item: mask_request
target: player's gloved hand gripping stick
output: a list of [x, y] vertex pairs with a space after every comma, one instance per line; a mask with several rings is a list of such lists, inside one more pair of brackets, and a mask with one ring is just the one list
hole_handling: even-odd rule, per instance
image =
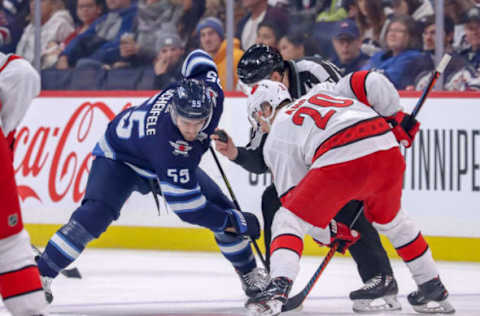
[[[221, 166], [217, 156], [211, 145], [209, 148], [215, 161], [225, 183], [235, 206], [241, 213], [241, 209], [232, 189], [230, 184]], [[260, 250], [258, 245], [255, 240], [256, 236], [252, 236], [248, 234], [250, 240], [254, 247], [265, 269], [268, 271], [267, 267], [266, 262]], [[217, 130], [213, 133], [218, 136], [220, 141], [224, 142], [228, 142], [228, 137], [224, 131], [220, 130]], [[254, 224], [256, 223], [259, 228], [258, 220], [255, 222], [251, 216], [247, 215], [248, 218], [246, 218], [248, 227], [248, 221]], [[233, 216], [238, 215], [233, 213], [232, 213]], [[243, 215], [250, 213], [243, 213], [242, 211]]]
[[[436, 81], [445, 70], [451, 59], [450, 54], [445, 54], [436, 68], [428, 85], [423, 92], [415, 107], [410, 115], [403, 113], [402, 118], [399, 123], [397, 121], [398, 126], [402, 128], [407, 136], [406, 143], [399, 140], [404, 146], [409, 147], [413, 141], [413, 137], [418, 130], [419, 124], [415, 118], [425, 102], [428, 95], [434, 86]], [[284, 312], [298, 308], [306, 298], [324, 270], [334, 255], [339, 245], [335, 243], [330, 250], [307, 284], [304, 289], [294, 296], [289, 298], [281, 310]], [[350, 226], [350, 229], [357, 219], [363, 209], [363, 206]], [[396, 133], [395, 137], [399, 137]]]
[[433, 74], [428, 85], [423, 92], [414, 109], [410, 115], [403, 112], [398, 112], [394, 115], [385, 119], [392, 125], [392, 131], [400, 144], [407, 148], [412, 145], [414, 137], [420, 128], [420, 124], [415, 118], [423, 105], [428, 95], [434, 86], [436, 81], [445, 70], [451, 59], [450, 55], [446, 54], [441, 60]]

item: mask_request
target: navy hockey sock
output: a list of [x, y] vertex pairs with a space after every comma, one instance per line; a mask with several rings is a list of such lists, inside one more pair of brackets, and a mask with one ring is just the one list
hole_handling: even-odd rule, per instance
[[256, 266], [256, 262], [250, 244], [249, 240], [243, 238], [243, 237], [230, 234], [226, 233], [215, 233], [215, 239], [221, 251], [225, 258], [231, 262], [234, 267], [240, 274], [244, 274], [249, 272], [253, 270]]
[[85, 230], [85, 229], [81, 224], [74, 220], [71, 220], [59, 230], [55, 234], [48, 243], [44, 251], [37, 262], [41, 275], [55, 278], [61, 270], [62, 270], [66, 267], [78, 257], [85, 247], [87, 243], [93, 239], [93, 236]]

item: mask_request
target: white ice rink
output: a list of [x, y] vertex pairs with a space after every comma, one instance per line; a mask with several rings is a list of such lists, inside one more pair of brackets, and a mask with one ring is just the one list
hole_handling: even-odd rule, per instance
[[[54, 301], [50, 309], [51, 315], [119, 315], [148, 315], [152, 316], [171, 315], [181, 316], [186, 315], [246, 315], [243, 305], [245, 297], [241, 289], [239, 279], [228, 262], [218, 253], [192, 253], [149, 251], [103, 250], [87, 249], [74, 264], [82, 273], [84, 279], [70, 279], [60, 276], [53, 282]], [[326, 269], [307, 299], [301, 312], [291, 312], [283, 315], [356, 315], [351, 310], [351, 302], [347, 299], [348, 292], [359, 287], [361, 283], [352, 259], [336, 255]], [[440, 262], [439, 266], [442, 278], [450, 292], [450, 299], [457, 311], [457, 316], [480, 316], [480, 264], [466, 263]], [[406, 296], [415, 286], [405, 265], [399, 261], [392, 261], [393, 267], [400, 289], [400, 300], [403, 310], [388, 315], [417, 315], [406, 301]], [[296, 294], [305, 284], [319, 264], [322, 258], [318, 257], [305, 257], [302, 261], [302, 268], [291, 294]], [[9, 315], [0, 304], [0, 316]]]

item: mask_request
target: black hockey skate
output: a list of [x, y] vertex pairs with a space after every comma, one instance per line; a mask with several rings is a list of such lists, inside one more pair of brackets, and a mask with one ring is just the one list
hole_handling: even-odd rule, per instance
[[451, 314], [455, 313], [455, 310], [451, 304], [447, 300], [448, 296], [448, 292], [439, 278], [437, 277], [433, 279], [422, 284], [418, 286], [418, 290], [411, 293], [407, 296], [408, 301], [412, 306], [415, 311], [419, 313], [436, 313]]
[[250, 272], [245, 274], [241, 274], [237, 271], [239, 275], [242, 285], [243, 290], [248, 297], [254, 297], [265, 289], [269, 283], [270, 279], [268, 273], [262, 268], [257, 267]]
[[371, 313], [389, 311], [401, 310], [401, 304], [397, 301], [398, 287], [396, 281], [391, 275], [379, 274], [367, 281], [363, 287], [355, 291], [352, 291], [349, 296], [353, 303], [352, 311], [359, 313]]
[[278, 315], [282, 312], [282, 307], [287, 301], [289, 293], [292, 287], [293, 281], [285, 277], [278, 277], [273, 279], [272, 279], [265, 290], [254, 297], [250, 298], [245, 305], [248, 310], [250, 316], [273, 316]]

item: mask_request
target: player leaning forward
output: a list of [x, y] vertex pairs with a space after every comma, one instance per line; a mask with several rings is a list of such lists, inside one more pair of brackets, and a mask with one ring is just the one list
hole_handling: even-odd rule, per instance
[[34, 254], [31, 248], [29, 236], [24, 228], [20, 208], [12, 163], [14, 137], [15, 131], [26, 112], [33, 98], [40, 93], [40, 77], [37, 71], [31, 66], [29, 62], [16, 55], [7, 55], [0, 53], [0, 294], [7, 309], [15, 316], [47, 315], [46, 311], [47, 303], [43, 292], [39, 273], [34, 261]]
[[[417, 312], [429, 312], [452, 313], [454, 309], [447, 300], [448, 293], [441, 281], [429, 247], [416, 225], [401, 208], [401, 196], [405, 162], [399, 148], [399, 141], [405, 141], [409, 147], [419, 126], [417, 122], [410, 131], [405, 131], [400, 123], [407, 116], [401, 110], [399, 95], [391, 83], [381, 74], [363, 71], [354, 73], [341, 79], [337, 84], [323, 83], [316, 86], [309, 94], [277, 112], [264, 148], [264, 160], [272, 172], [275, 185], [281, 198], [282, 206], [274, 218], [272, 231], [271, 280], [266, 290], [247, 302], [247, 308], [255, 315], [278, 315], [289, 294], [293, 281], [297, 276], [304, 235], [314, 233], [314, 238], [324, 244], [331, 244], [329, 223], [341, 207], [351, 200], [363, 200], [366, 217], [379, 232], [387, 236], [408, 267], [419, 289], [408, 296], [408, 301]], [[260, 106], [264, 100], [257, 100]], [[292, 236], [298, 240], [292, 243]]]
[[213, 61], [204, 51], [196, 50], [187, 55], [181, 74], [186, 78], [170, 86], [160, 93], [147, 100], [142, 104], [128, 109], [117, 115], [108, 126], [104, 136], [97, 144], [93, 152], [96, 157], [91, 168], [83, 201], [72, 215], [68, 223], [58, 230], [50, 240], [45, 250], [37, 262], [47, 290], [51, 281], [60, 271], [77, 258], [91, 240], [100, 236], [114, 220], [118, 219], [122, 207], [133, 190], [145, 194], [150, 192], [162, 194], [170, 208], [184, 221], [205, 227], [214, 232], [216, 241], [222, 253], [232, 264], [240, 276], [244, 290], [248, 296], [253, 296], [266, 286], [269, 277], [258, 269], [249, 242], [241, 235], [259, 236], [259, 222], [253, 214], [239, 212], [209, 176], [198, 167], [202, 156], [209, 147], [209, 137], [217, 126], [223, 110], [223, 92], [218, 83], [217, 69]]

